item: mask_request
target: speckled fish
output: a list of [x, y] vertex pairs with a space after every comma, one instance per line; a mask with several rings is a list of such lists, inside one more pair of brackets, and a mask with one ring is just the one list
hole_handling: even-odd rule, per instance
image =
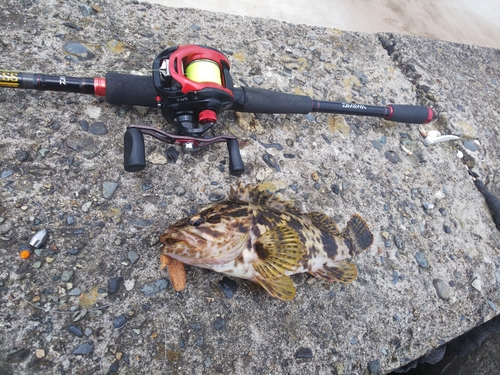
[[353, 215], [347, 224], [346, 228], [342, 233], [333, 220], [324, 214], [319, 212], [303, 213], [269, 193], [259, 190], [258, 186], [239, 186], [235, 189], [231, 188], [228, 200], [207, 207], [197, 214], [183, 219], [172, 225], [160, 236], [160, 241], [164, 244], [161, 249], [162, 254], [186, 264], [205, 268], [237, 278], [245, 279], [260, 285], [272, 296], [285, 300], [291, 300], [295, 295], [295, 288], [289, 276], [294, 274], [307, 272], [312, 275], [329, 281], [352, 282], [357, 276], [356, 266], [346, 260], [369, 248], [373, 241], [373, 236], [364, 220], [358, 215]]

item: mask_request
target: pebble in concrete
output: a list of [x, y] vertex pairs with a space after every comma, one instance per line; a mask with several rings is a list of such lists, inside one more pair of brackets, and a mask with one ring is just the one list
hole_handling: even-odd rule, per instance
[[439, 279], [433, 279], [433, 284], [439, 297], [447, 302], [450, 298], [450, 289], [449, 287], [443, 280]]
[[111, 198], [118, 187], [119, 186], [118, 183], [109, 181], [107, 181], [102, 184], [103, 191], [102, 189], [102, 191], [103, 197], [106, 199], [110, 199]]
[[83, 344], [78, 347], [74, 350], [72, 354], [75, 355], [87, 355], [91, 353], [93, 351], [94, 347], [94, 344], [91, 340], [90, 342]]

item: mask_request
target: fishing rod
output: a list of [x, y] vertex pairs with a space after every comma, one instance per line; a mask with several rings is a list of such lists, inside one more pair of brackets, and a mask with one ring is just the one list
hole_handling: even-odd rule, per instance
[[244, 168], [236, 136], [226, 136], [208, 137], [204, 134], [217, 123], [217, 115], [229, 109], [241, 112], [278, 114], [306, 114], [314, 112], [376, 117], [397, 122], [421, 124], [427, 123], [433, 119], [433, 109], [424, 106], [404, 105], [392, 105], [381, 106], [314, 100], [307, 96], [283, 93], [265, 89], [246, 87], [235, 87], [230, 73], [230, 64], [226, 56], [216, 49], [199, 45], [184, 45], [169, 48], [160, 53], [153, 62], [152, 75], [145, 76], [108, 72], [105, 77], [87, 78], [70, 77], [65, 75], [50, 75], [11, 71], [0, 71], [0, 87], [68, 92], [94, 95], [106, 98], [106, 102], [112, 105], [135, 105], [161, 109], [163, 117], [169, 122], [175, 125], [177, 131], [174, 135], [157, 128], [143, 125], [129, 125], [124, 135], [124, 169], [129, 172], [142, 171], [146, 165], [145, 157], [144, 134], [152, 136], [166, 143], [179, 144], [189, 149], [200, 147], [219, 142], [226, 142], [228, 149], [230, 174], [237, 176], [243, 174]]

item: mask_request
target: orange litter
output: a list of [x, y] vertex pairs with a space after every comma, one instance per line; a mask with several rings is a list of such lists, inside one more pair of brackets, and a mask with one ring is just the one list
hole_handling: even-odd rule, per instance
[[28, 259], [31, 254], [31, 252], [29, 250], [25, 249], [26, 250], [22, 250], [19, 254], [19, 256], [23, 259]]

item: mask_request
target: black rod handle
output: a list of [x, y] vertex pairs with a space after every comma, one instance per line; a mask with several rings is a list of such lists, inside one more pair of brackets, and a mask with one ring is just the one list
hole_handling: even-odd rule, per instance
[[145, 156], [145, 151], [144, 138], [142, 133], [139, 129], [135, 128], [128, 128], [125, 133], [124, 138], [124, 167], [125, 171], [130, 172], [136, 172], [144, 170], [146, 165]]
[[427, 123], [431, 121], [433, 117], [433, 112], [431, 108], [423, 106], [405, 105], [390, 105], [388, 106], [391, 110], [390, 114], [384, 118], [391, 121], [406, 123], [423, 124]]
[[106, 100], [109, 104], [116, 105], [135, 105], [149, 107], [153, 108], [157, 106], [157, 93], [154, 85], [152, 76], [147, 76], [124, 74], [109, 72], [106, 75], [106, 93], [105, 91]]
[[278, 113], [303, 114], [307, 114], [313, 110], [313, 101], [310, 97], [306, 96], [292, 94], [288, 94], [275, 91], [257, 88], [243, 87], [239, 87], [233, 89], [234, 99], [234, 103], [231, 109], [242, 112], [280, 114]]

